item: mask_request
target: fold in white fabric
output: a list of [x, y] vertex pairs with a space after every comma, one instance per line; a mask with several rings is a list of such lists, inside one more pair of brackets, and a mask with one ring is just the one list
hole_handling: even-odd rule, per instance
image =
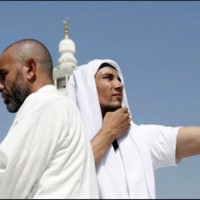
[[85, 135], [84, 129], [80, 114], [76, 106], [65, 96], [60, 94], [53, 85], [46, 85], [36, 92], [28, 96], [18, 112], [10, 129], [0, 146], [0, 199], [87, 199], [98, 198], [98, 189], [96, 181], [96, 174], [91, 146]]

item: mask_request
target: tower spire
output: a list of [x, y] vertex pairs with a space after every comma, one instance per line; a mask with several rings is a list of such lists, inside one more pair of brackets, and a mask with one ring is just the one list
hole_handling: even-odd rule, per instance
[[63, 20], [64, 26], [64, 37], [65, 39], [69, 39], [69, 18], [66, 19], [68, 20]]
[[77, 67], [77, 61], [75, 55], [76, 50], [75, 47], [75, 43], [69, 37], [69, 19], [65, 20], [63, 20], [64, 26], [64, 39], [61, 40], [59, 44], [59, 50], [60, 56], [58, 60], [58, 66], [54, 68], [53, 73], [54, 82], [57, 88], [61, 93], [66, 94], [67, 94], [67, 90], [66, 90], [68, 82], [69, 77], [72, 73]]

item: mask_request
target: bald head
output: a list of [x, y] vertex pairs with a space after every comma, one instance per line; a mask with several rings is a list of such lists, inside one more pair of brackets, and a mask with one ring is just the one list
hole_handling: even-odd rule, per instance
[[34, 59], [38, 66], [41, 72], [51, 79], [52, 79], [52, 75], [53, 65], [51, 56], [46, 46], [39, 41], [34, 39], [24, 39], [15, 42], [11, 44], [3, 51], [2, 55], [3, 55], [8, 52], [11, 52], [10, 57], [12, 59], [19, 62], [24, 63], [29, 59], [31, 58]]
[[33, 39], [24, 39], [13, 43], [6, 48], [3, 52], [0, 57], [0, 91], [3, 95], [4, 100], [10, 112], [16, 112], [22, 104], [28, 95], [35, 92], [44, 86], [49, 85], [53, 85], [53, 67], [51, 55], [45, 45], [38, 41]]

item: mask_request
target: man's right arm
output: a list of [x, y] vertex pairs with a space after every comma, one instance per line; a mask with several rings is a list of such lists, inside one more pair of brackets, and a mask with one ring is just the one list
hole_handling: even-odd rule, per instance
[[95, 160], [96, 167], [98, 165], [112, 144], [113, 141], [118, 138], [121, 137], [126, 134], [130, 126], [130, 119], [128, 109], [124, 107], [117, 110], [113, 112], [107, 112], [103, 120], [102, 126], [101, 128], [96, 135], [92, 138], [91, 142]]

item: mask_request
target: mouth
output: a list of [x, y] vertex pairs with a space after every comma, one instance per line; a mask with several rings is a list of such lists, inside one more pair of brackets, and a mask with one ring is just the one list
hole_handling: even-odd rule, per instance
[[113, 97], [115, 97], [118, 101], [122, 102], [123, 97], [121, 93], [116, 93], [118, 94], [114, 94]]
[[5, 97], [6, 99], [5, 94], [2, 93], [1, 96], [2, 99], [5, 99]]
[[4, 93], [2, 93], [1, 96], [5, 104], [7, 104], [9, 101], [9, 96]]
[[1, 95], [2, 98], [6, 98], [6, 96], [7, 96], [5, 92], [2, 92]]

